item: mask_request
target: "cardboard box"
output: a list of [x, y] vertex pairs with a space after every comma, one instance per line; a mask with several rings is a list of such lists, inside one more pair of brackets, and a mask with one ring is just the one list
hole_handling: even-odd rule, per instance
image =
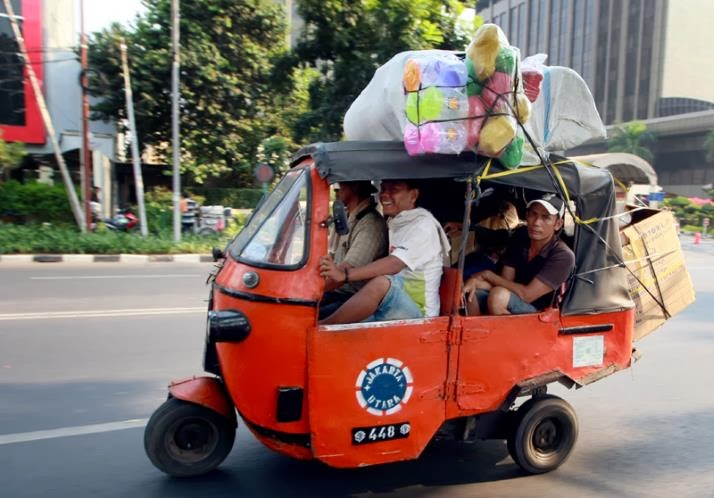
[[[695, 295], [693, 285], [686, 267], [677, 231], [675, 218], [671, 212], [651, 209], [632, 211], [633, 222], [621, 230], [623, 259], [630, 270], [628, 277], [630, 295], [636, 306], [635, 328], [633, 338], [636, 341], [647, 335], [695, 301]], [[666, 316], [662, 303], [669, 316]]]

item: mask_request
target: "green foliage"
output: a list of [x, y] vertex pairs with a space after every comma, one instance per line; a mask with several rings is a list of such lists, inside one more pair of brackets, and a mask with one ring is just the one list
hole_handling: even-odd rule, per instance
[[190, 189], [192, 194], [196, 194], [205, 197], [205, 205], [220, 205], [237, 209], [251, 209], [255, 207], [263, 195], [262, 189], [224, 188], [194, 187]]
[[221, 236], [207, 236], [185, 235], [179, 243], [174, 243], [171, 235], [151, 235], [144, 238], [135, 233], [127, 233], [107, 231], [81, 234], [77, 229], [68, 226], [26, 225], [21, 226], [0, 224], [0, 254], [31, 253], [68, 254], [164, 254], [197, 253], [209, 254], [213, 246], [224, 247], [241, 227], [233, 222]]
[[[710, 204], [706, 204], [699, 206], [693, 203], [687, 197], [677, 196], [677, 197], [665, 199], [664, 206], [670, 208], [673, 212], [676, 218], [679, 220], [681, 227], [692, 226], [698, 229], [693, 231], [701, 231], [703, 219], [707, 217], [711, 219], [714, 218], [714, 206]], [[681, 229], [687, 231], [685, 227]]]
[[0, 171], [5, 178], [8, 178], [10, 171], [20, 165], [26, 153], [25, 146], [21, 143], [12, 143], [2, 140], [2, 130], [0, 130]]
[[[268, 0], [181, 0], [181, 109], [182, 169], [199, 184], [209, 177], [223, 174], [240, 183], [251, 183], [256, 151], [262, 140], [277, 132], [274, 101], [277, 96], [270, 87], [271, 61], [285, 51], [286, 31], [285, 15], [281, 4]], [[97, 72], [91, 82], [92, 93], [104, 99], [92, 109], [101, 118], [126, 118], [118, 39], [123, 36], [127, 41], [138, 133], [142, 146], [152, 145], [165, 158], [170, 157], [171, 117], [171, 29], [170, 0], [146, 0], [147, 13], [136, 20], [136, 26], [130, 30], [117, 25], [93, 35], [90, 42], [90, 63]]]
[[638, 121], [632, 121], [616, 128], [614, 136], [608, 139], [608, 150], [611, 152], [622, 152], [636, 155], [644, 159], [649, 162], [653, 161], [654, 156], [648, 145], [656, 140], [656, 136], [648, 130], [645, 123]]
[[0, 215], [7, 219], [23, 222], [47, 222], [60, 223], [64, 222], [73, 223], [73, 218], [64, 186], [59, 185], [52, 186], [41, 183], [34, 182], [23, 184], [16, 181], [0, 182]]
[[157, 187], [145, 194], [145, 208], [148, 230], [153, 234], [162, 235], [169, 238], [173, 232], [173, 204], [172, 191], [165, 187]]
[[298, 10], [306, 25], [294, 55], [294, 63], [312, 66], [318, 70], [320, 76], [311, 80], [308, 89], [310, 109], [302, 113], [294, 126], [293, 139], [298, 143], [322, 140], [340, 140], [342, 133], [342, 119], [349, 106], [369, 81], [377, 68], [400, 51], [436, 48], [464, 50], [471, 33], [455, 21], [463, 11], [464, 3], [459, 1], [415, 0], [368, 0], [357, 2], [344, 2], [340, 0], [298, 0]]

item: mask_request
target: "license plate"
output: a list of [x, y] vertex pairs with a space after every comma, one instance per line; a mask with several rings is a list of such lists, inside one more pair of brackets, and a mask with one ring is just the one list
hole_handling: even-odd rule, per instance
[[411, 425], [407, 422], [377, 426], [352, 428], [352, 443], [355, 445], [360, 445], [385, 441], [407, 438], [411, 430]]

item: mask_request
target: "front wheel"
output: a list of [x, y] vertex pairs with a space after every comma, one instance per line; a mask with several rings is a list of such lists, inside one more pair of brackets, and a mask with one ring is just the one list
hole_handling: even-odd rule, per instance
[[233, 421], [205, 407], [173, 398], [171, 398], [159, 407], [151, 417], [146, 427], [144, 437], [144, 446], [148, 457], [157, 468], [170, 475], [177, 477], [188, 477], [204, 474], [214, 469], [224, 460], [231, 450], [235, 437], [235, 425]]
[[574, 409], [563, 399], [552, 396], [532, 399], [519, 408], [518, 421], [508, 441], [509, 452], [517, 464], [526, 471], [533, 474], [545, 473], [555, 469], [566, 460], [575, 444], [578, 433], [578, 422]]

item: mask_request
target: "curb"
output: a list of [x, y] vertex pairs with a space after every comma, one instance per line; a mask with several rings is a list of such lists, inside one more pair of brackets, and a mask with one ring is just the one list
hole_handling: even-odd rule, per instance
[[202, 263], [214, 261], [212, 255], [206, 254], [168, 254], [148, 255], [126, 254], [35, 254], [21, 254], [17, 255], [0, 255], [0, 264], [17, 263], [17, 264], [32, 263], [106, 263], [110, 262], [115, 263], [168, 263], [172, 262], [183, 263]]

